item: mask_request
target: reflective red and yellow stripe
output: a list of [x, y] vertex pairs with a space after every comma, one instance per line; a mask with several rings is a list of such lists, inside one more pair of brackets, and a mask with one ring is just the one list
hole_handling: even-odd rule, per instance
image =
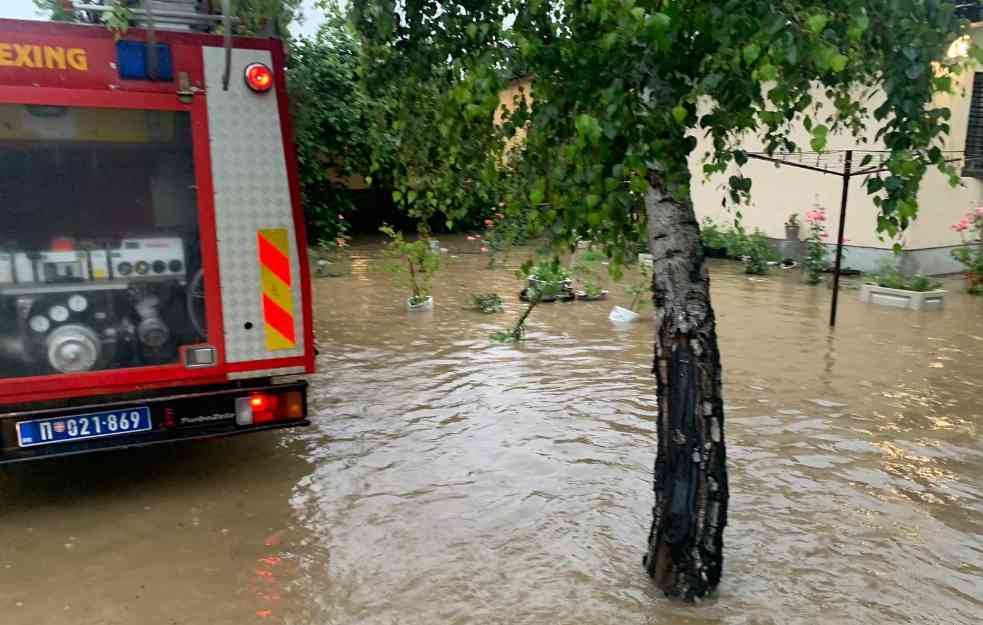
[[287, 229], [266, 229], [258, 231], [258, 251], [261, 271], [262, 298], [267, 350], [272, 351], [291, 349], [297, 346], [293, 308], [292, 275], [289, 248], [289, 234]]

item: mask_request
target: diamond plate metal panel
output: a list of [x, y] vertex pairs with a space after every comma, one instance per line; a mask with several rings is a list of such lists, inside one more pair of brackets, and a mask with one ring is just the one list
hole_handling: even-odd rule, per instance
[[[225, 66], [224, 50], [219, 47], [204, 47], [203, 51], [206, 85], [220, 272], [222, 284], [221, 294], [225, 332], [226, 360], [231, 363], [299, 356], [304, 355], [303, 312], [299, 260], [279, 115], [275, 90], [264, 94], [250, 92], [243, 79], [244, 68], [250, 63], [259, 62], [272, 67], [270, 51], [234, 49], [232, 55], [231, 77], [228, 91], [222, 90], [222, 76]], [[269, 351], [266, 341], [257, 236], [259, 230], [286, 228], [290, 233], [290, 259], [292, 274], [297, 277], [293, 289], [296, 347]]]

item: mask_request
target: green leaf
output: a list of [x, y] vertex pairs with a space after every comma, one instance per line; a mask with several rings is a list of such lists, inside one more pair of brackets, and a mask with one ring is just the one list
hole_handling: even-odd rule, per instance
[[774, 81], [777, 77], [777, 70], [772, 64], [765, 64], [756, 69], [754, 73], [757, 80], [764, 82]]
[[823, 152], [827, 144], [828, 132], [828, 127], [821, 124], [814, 127], [812, 131], [812, 136], [810, 141], [810, 145], [815, 152]]
[[478, 30], [477, 26], [471, 22], [466, 28], [469, 38], [475, 39], [477, 34]]
[[403, 200], [403, 195], [400, 191], [396, 190], [398, 191], [393, 191], [392, 196], [395, 203], [399, 203]]
[[657, 26], [662, 29], [666, 29], [670, 26], [671, 20], [669, 16], [660, 12], [658, 12], [653, 15], [653, 23]]
[[687, 112], [685, 108], [680, 105], [676, 105], [672, 110], [672, 114], [677, 123], [683, 124], [687, 116]]
[[817, 34], [823, 31], [827, 24], [829, 19], [826, 15], [820, 14], [816, 14], [809, 17], [806, 21], [806, 27], [813, 33]]
[[754, 43], [752, 43], [745, 46], [742, 51], [742, 55], [745, 62], [749, 65], [753, 63], [760, 55], [760, 46]]
[[832, 57], [830, 64], [833, 71], [838, 73], [844, 70], [846, 66], [847, 62], [847, 57], [841, 54], [837, 54]]

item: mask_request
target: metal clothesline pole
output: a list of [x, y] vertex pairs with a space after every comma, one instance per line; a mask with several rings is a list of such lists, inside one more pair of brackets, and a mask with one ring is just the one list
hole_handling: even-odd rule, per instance
[[[775, 163], [780, 166], [788, 166], [841, 177], [842, 183], [840, 214], [835, 258], [833, 294], [830, 318], [830, 327], [835, 327], [837, 315], [840, 278], [848, 199], [849, 186], [851, 178], [855, 176], [876, 174], [889, 171], [882, 163], [869, 168], [856, 171], [852, 171], [853, 150], [844, 150], [843, 172], [839, 172], [818, 166], [818, 155], [817, 166], [806, 165], [758, 153], [745, 153], [748, 158]], [[943, 159], [947, 163], [975, 160], [981, 160], [983, 157], [967, 158], [963, 153], [960, 157]]]
[[838, 300], [843, 246], [849, 187], [850, 182], [853, 151], [847, 150], [845, 156], [842, 177], [842, 187], [840, 213], [834, 270], [834, 279], [832, 302], [830, 317], [830, 327], [835, 327], [838, 307]]

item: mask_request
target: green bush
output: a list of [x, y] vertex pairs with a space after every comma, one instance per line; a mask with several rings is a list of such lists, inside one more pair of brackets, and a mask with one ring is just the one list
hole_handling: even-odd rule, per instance
[[492, 314], [504, 311], [503, 305], [503, 301], [500, 296], [495, 293], [476, 293], [472, 295], [472, 302], [475, 308], [486, 314]]
[[919, 292], [924, 292], [938, 289], [942, 283], [921, 275], [910, 276], [905, 274], [895, 265], [889, 261], [884, 261], [877, 273], [871, 275], [868, 281], [882, 287]]
[[738, 224], [732, 238], [728, 243], [728, 255], [742, 259], [745, 264], [745, 273], [755, 275], [762, 275], [767, 273], [769, 269], [768, 262], [779, 260], [779, 255], [771, 248], [764, 233], [757, 229], [749, 236]]
[[733, 235], [733, 228], [726, 230], [714, 222], [710, 217], [706, 217], [700, 226], [702, 243], [704, 248], [717, 249], [727, 249], [729, 240]]

